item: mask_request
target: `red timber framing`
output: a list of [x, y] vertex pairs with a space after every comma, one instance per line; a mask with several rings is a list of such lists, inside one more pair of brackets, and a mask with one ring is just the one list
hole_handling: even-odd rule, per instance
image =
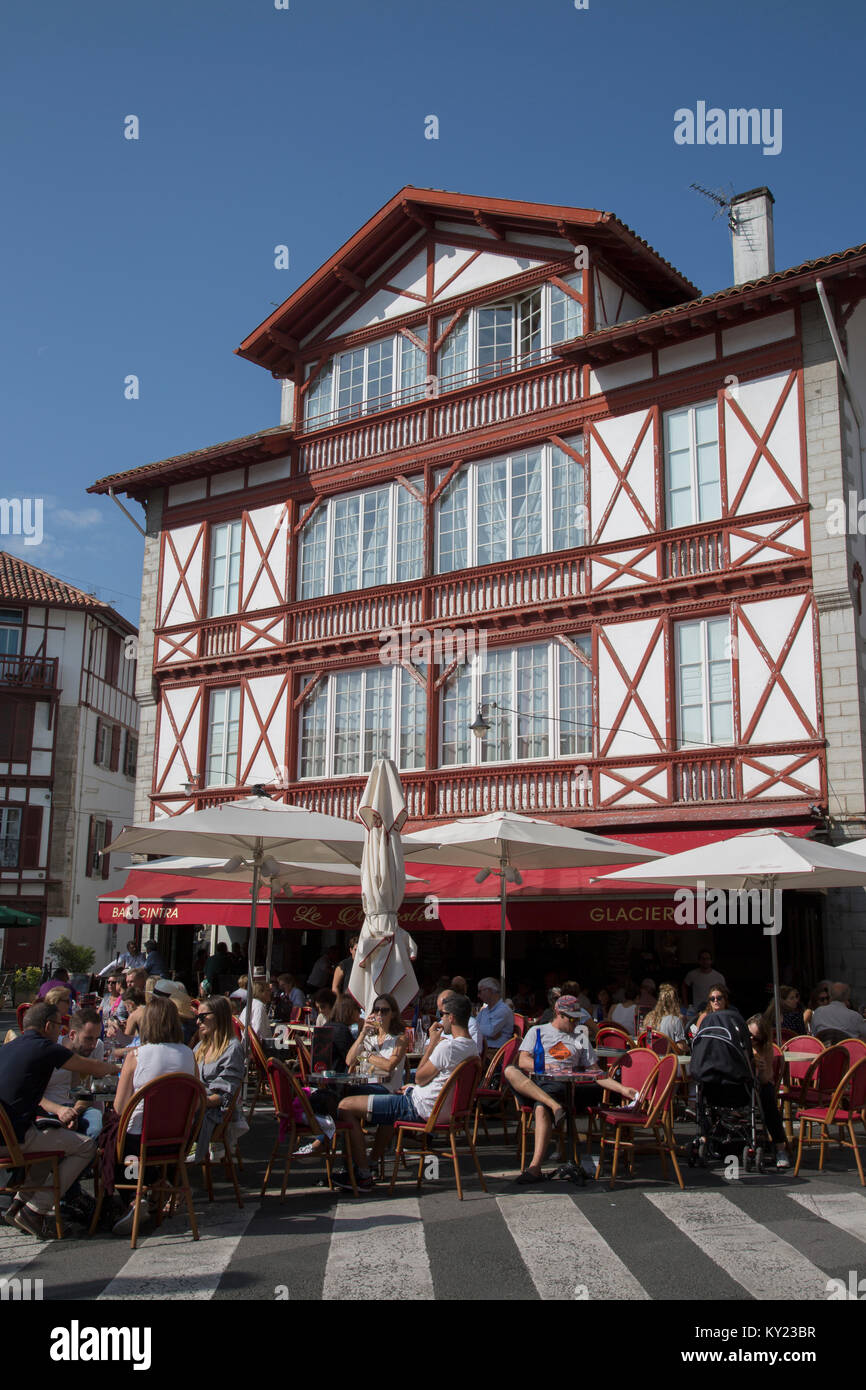
[[[239, 354], [294, 383], [294, 425], [213, 450], [213, 474], [243, 466], [243, 487], [198, 501], [166, 500], [161, 564], [166, 574], [155, 637], [155, 679], [161, 690], [152, 796], [155, 814], [230, 800], [238, 787], [180, 790], [206, 768], [209, 700], [214, 689], [238, 685], [245, 728], [238, 760], [239, 788], [260, 780], [264, 764], [289, 774], [278, 793], [299, 804], [350, 816], [363, 786], [363, 776], [297, 781], [299, 724], [303, 703], [329, 673], [377, 664], [383, 628], [484, 628], [489, 649], [535, 642], [591, 638], [594, 739], [587, 755], [514, 764], [438, 767], [442, 690], [450, 671], [436, 668], [427, 678], [427, 770], [403, 774], [412, 819], [417, 823], [506, 807], [599, 826], [786, 820], [827, 802], [820, 692], [809, 695], [795, 669], [808, 633], [813, 673], [820, 658], [812, 586], [799, 304], [815, 281], [807, 267], [701, 300], [677, 272], [609, 215], [406, 189], [395, 198], [240, 346]], [[515, 360], [495, 377], [314, 428], [304, 427], [305, 395], [332, 355], [398, 333], [426, 350], [428, 375], [436, 376], [436, 351], [471, 308], [508, 301], [546, 281], [565, 289], [580, 246], [590, 254], [580, 290], [585, 334], [526, 366]], [[436, 505], [453, 475], [473, 462], [549, 442], [585, 464], [586, 545], [456, 572], [435, 573]], [[393, 482], [423, 501], [423, 574], [404, 583], [300, 600], [296, 581], [301, 537], [328, 499]], [[731, 622], [732, 744], [688, 749], [677, 746], [676, 626], [719, 616]], [[668, 530], [665, 520], [665, 415], [716, 401], [721, 514], [715, 519]], [[242, 603], [236, 615], [206, 617], [212, 527], [241, 521]], [[122, 476], [131, 495], [209, 472], [207, 450]], [[519, 273], [456, 293], [461, 272], [496, 254], [535, 262]], [[863, 295], [866, 252], [861, 247], [844, 263], [820, 263], [832, 297], [834, 274], [845, 280], [845, 296]], [[377, 295], [401, 296], [402, 312], [368, 325], [348, 327], [365, 301]], [[250, 451], [287, 458], [286, 476], [258, 484]], [[436, 246], [467, 254], [458, 271], [435, 281]], [[402, 272], [420, 256], [426, 270], [407, 289]], [[751, 347], [747, 330], [765, 318], [769, 327]], [[777, 604], [780, 618], [768, 633], [765, 604]]]

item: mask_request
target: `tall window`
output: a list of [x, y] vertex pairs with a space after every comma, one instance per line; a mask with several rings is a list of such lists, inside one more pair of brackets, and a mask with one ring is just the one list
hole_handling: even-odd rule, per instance
[[730, 641], [730, 623], [727, 617], [676, 624], [678, 734], [680, 747], [728, 744], [733, 741], [733, 716]]
[[236, 785], [238, 780], [239, 721], [240, 703], [240, 686], [211, 690], [209, 705], [207, 754], [207, 786]]
[[[573, 294], [553, 284], [544, 284], [517, 298], [496, 305], [467, 310], [445, 338], [436, 358], [440, 392], [520, 369], [546, 359], [556, 344], [583, 333], [583, 305]], [[562, 283], [576, 293], [582, 292], [582, 273], [565, 277]], [[451, 315], [439, 318], [436, 327], [437, 340], [449, 330]]]
[[[421, 346], [403, 333], [376, 340], [364, 346], [337, 354], [319, 372], [306, 394], [304, 408], [305, 425], [309, 428], [322, 428], [337, 421], [349, 420], [405, 402], [423, 398], [427, 371], [426, 326], [412, 328], [413, 337], [419, 340]], [[316, 371], [316, 364], [309, 364], [307, 371], [308, 378]]]
[[211, 530], [211, 548], [208, 616], [222, 616], [239, 612], [240, 555], [242, 522], [235, 521], [229, 523], [214, 525]]
[[332, 498], [318, 507], [304, 528], [300, 548], [300, 596], [307, 598], [406, 581], [420, 577], [423, 572], [423, 505], [399, 483], [361, 493]]
[[5, 806], [0, 808], [0, 868], [15, 868], [18, 864], [22, 814], [21, 809]]
[[[443, 691], [441, 765], [523, 761], [589, 755], [592, 749], [592, 672], [587, 664], [592, 646], [588, 634], [572, 639], [573, 644], [587, 660], [583, 661], [561, 643], [530, 644], [510, 649], [498, 649], [457, 670]], [[491, 727], [483, 741], [475, 738], [469, 727], [480, 704]]]
[[[442, 573], [585, 545], [584, 465], [556, 445], [545, 446], [465, 466], [451, 481], [437, 504], [437, 572]], [[580, 438], [569, 441], [572, 448], [579, 454], [583, 444]]]
[[4, 655], [16, 655], [20, 653], [23, 619], [23, 614], [20, 610], [0, 609], [0, 658]]
[[665, 413], [666, 507], [667, 525], [672, 528], [718, 518], [721, 514], [720, 474], [717, 405], [713, 402]]
[[301, 711], [299, 774], [301, 778], [356, 775], [368, 772], [377, 757], [391, 757], [405, 770], [424, 767], [426, 730], [426, 691], [403, 666], [380, 666], [333, 673], [320, 682], [305, 701]]

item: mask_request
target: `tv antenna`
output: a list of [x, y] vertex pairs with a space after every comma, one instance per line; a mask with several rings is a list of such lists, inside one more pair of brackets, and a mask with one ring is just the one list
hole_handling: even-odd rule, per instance
[[734, 195], [732, 186], [726, 193], [724, 190], [718, 191], [709, 190], [698, 184], [693, 182], [690, 187], [717, 205], [717, 210], [714, 215], [714, 218], [726, 211], [729, 229], [733, 232], [737, 230], [737, 220], [733, 208], [733, 199]]

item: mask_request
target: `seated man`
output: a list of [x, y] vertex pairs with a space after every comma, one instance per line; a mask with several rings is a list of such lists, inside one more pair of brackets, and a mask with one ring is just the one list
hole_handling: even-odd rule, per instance
[[470, 1033], [481, 1053], [486, 1048], [495, 1051], [512, 1037], [514, 1032], [514, 1012], [501, 996], [499, 981], [490, 976], [479, 980], [478, 994], [483, 1006], [470, 1024]]
[[[554, 1017], [550, 1024], [535, 1025], [529, 1029], [520, 1046], [517, 1064], [506, 1068], [505, 1077], [516, 1093], [518, 1104], [534, 1103], [535, 1137], [533, 1158], [526, 1170], [518, 1177], [517, 1182], [525, 1185], [543, 1181], [542, 1166], [553, 1129], [565, 1116], [564, 1104], [568, 1099], [570, 1087], [566, 1083], [548, 1075], [533, 1080], [535, 1045], [540, 1035], [546, 1060], [568, 1062], [577, 1070], [595, 1064], [596, 1055], [590, 1043], [585, 1026], [577, 1024], [582, 1010], [575, 996], [561, 995], [554, 1003]], [[638, 1092], [605, 1077], [599, 1077], [595, 1085], [582, 1085], [574, 1100], [584, 1109], [599, 1100], [603, 1090], [610, 1090], [634, 1099]]]
[[[67, 1068], [58, 1068], [53, 1073], [45, 1089], [40, 1108], [47, 1116], [56, 1116], [64, 1126], [95, 1140], [102, 1128], [104, 1103], [97, 1098], [76, 1101], [71, 1105], [72, 1074]], [[101, 1061], [104, 1055], [104, 1047], [100, 1037], [100, 1020], [97, 1010], [88, 1008], [77, 1011], [70, 1019], [69, 1030], [61, 1045], [78, 1056]]]
[[848, 1037], [857, 1037], [866, 1040], [866, 1020], [850, 1007], [850, 988], [845, 982], [837, 982], [830, 985], [830, 1003], [815, 1009], [811, 1017], [810, 1028], [813, 1035], [819, 1037], [823, 1031], [828, 1029]]
[[126, 950], [121, 953], [98, 973], [98, 978], [105, 978], [116, 970], [127, 970], [144, 967], [145, 957], [144, 953], [136, 949], [134, 939], [126, 942]]
[[[393, 1094], [346, 1096], [339, 1103], [339, 1117], [355, 1121], [350, 1136], [359, 1189], [370, 1190], [373, 1185], [359, 1120], [365, 1117], [368, 1124], [389, 1125], [398, 1120], [424, 1121], [430, 1118], [440, 1093], [456, 1067], [468, 1058], [478, 1056], [478, 1050], [469, 1033], [470, 1003], [467, 997], [447, 992], [440, 998], [442, 1019], [431, 1024], [428, 1044], [417, 1070], [414, 1083]], [[351, 1187], [348, 1172], [341, 1172], [333, 1177], [339, 1186]]]
[[[36, 1004], [25, 1013], [23, 1033], [0, 1049], [0, 1101], [8, 1115], [17, 1140], [24, 1155], [60, 1149], [67, 1155], [59, 1164], [60, 1192], [64, 1194], [90, 1163], [96, 1151], [95, 1142], [64, 1127], [41, 1131], [34, 1123], [42, 1097], [54, 1071], [61, 1068], [77, 1073], [98, 1076], [120, 1075], [120, 1065], [81, 1056], [58, 1045], [61, 1022], [57, 1008], [47, 1004]], [[53, 1187], [48, 1184], [34, 1191], [18, 1192], [3, 1216], [5, 1222], [41, 1239], [45, 1220], [53, 1208]], [[27, 1182], [50, 1181], [50, 1166], [33, 1165], [28, 1171]]]

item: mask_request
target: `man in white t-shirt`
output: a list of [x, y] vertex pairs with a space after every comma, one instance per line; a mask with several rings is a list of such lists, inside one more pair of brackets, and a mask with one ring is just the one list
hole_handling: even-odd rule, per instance
[[[565, 1105], [569, 1099], [569, 1084], [546, 1074], [548, 1061], [565, 1065], [575, 1072], [595, 1065], [596, 1054], [590, 1043], [586, 1026], [577, 1022], [583, 1011], [576, 997], [562, 994], [554, 1003], [554, 1016], [551, 1023], [535, 1025], [528, 1030], [518, 1051], [518, 1064], [506, 1067], [505, 1078], [516, 1093], [518, 1104], [534, 1106], [535, 1140], [533, 1157], [529, 1166], [516, 1180], [523, 1185], [544, 1181], [542, 1167], [553, 1129], [566, 1116]], [[600, 1075], [595, 1085], [580, 1085], [580, 1101], [584, 1106], [602, 1098], [602, 1090], [615, 1091], [630, 1098], [636, 1095], [635, 1091]], [[545, 1075], [534, 1077], [536, 1044], [539, 1036], [545, 1053]]]
[[[726, 980], [723, 974], [713, 968], [711, 953], [705, 949], [700, 952], [698, 958], [698, 966], [687, 973], [681, 987], [683, 1003], [698, 1009], [705, 1006], [711, 989], [717, 985], [726, 986]], [[691, 993], [691, 1001], [688, 996], [689, 989]]]
[[[66, 1127], [95, 1139], [101, 1131], [103, 1123], [103, 1103], [97, 1099], [71, 1101], [72, 1073], [63, 1068], [54, 1071], [45, 1089], [40, 1108], [46, 1115], [54, 1116]], [[70, 1020], [68, 1036], [61, 1043], [71, 1052], [83, 1057], [101, 1061], [104, 1055], [104, 1047], [100, 1037], [101, 1027], [99, 1015], [95, 1009], [83, 1009], [73, 1014]]]
[[[441, 1019], [431, 1024], [428, 1043], [415, 1075], [415, 1081], [395, 1094], [374, 1094], [344, 1097], [339, 1106], [340, 1117], [354, 1121], [350, 1137], [357, 1174], [357, 1184], [360, 1190], [370, 1190], [372, 1183], [359, 1119], [366, 1118], [368, 1124], [392, 1125], [396, 1120], [425, 1121], [432, 1115], [441, 1092], [457, 1066], [469, 1058], [478, 1058], [478, 1049], [469, 1032], [470, 1002], [466, 996], [447, 993], [440, 998]], [[333, 1175], [337, 1185], [346, 1188], [351, 1187], [348, 1172]], [[450, 1116], [450, 1106], [447, 1102], [439, 1118], [445, 1120]]]

